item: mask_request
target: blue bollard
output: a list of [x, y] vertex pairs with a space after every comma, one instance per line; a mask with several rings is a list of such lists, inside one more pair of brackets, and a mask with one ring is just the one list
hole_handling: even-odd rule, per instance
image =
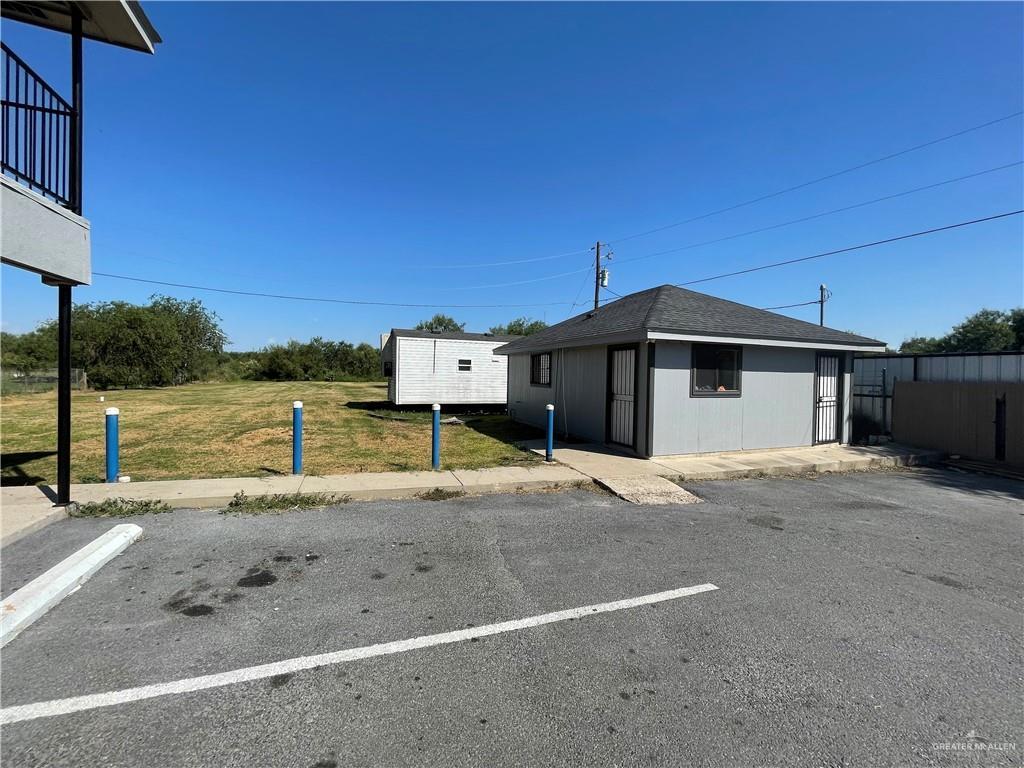
[[119, 409], [115, 407], [105, 409], [105, 438], [106, 460], [106, 483], [117, 483], [119, 474]]
[[554, 421], [554, 404], [546, 404], [547, 420], [546, 444], [545, 459], [546, 462], [553, 462]]
[[302, 440], [303, 418], [303, 405], [302, 401], [293, 401], [293, 440], [292, 463], [292, 474], [298, 475], [302, 473]]
[[440, 404], [432, 404], [432, 470], [440, 470]]

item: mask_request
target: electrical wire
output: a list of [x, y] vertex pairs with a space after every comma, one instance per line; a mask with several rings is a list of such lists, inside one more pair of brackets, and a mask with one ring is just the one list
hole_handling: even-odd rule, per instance
[[[880, 163], [998, 124], [1022, 115], [1024, 111], [1018, 111], [1011, 114], [935, 139], [900, 150], [832, 173], [748, 200], [673, 223], [618, 238], [607, 242], [615, 244], [674, 228], [745, 207], [795, 191]], [[588, 248], [550, 256], [483, 263], [441, 264], [426, 264], [418, 265], [425, 269], [450, 269], [481, 268], [533, 263], [569, 257], [588, 252]]]
[[407, 303], [366, 300], [335, 299], [327, 298], [266, 293], [169, 282], [95, 271], [93, 275], [142, 283], [236, 295], [299, 301], [329, 303], [349, 305], [419, 308], [456, 308], [460, 309], [479, 308], [521, 308], [551, 306], [565, 306], [566, 302], [531, 303], [511, 304], [457, 304], [435, 303]]
[[680, 287], [707, 282], [728, 277], [736, 276], [839, 254], [873, 247], [918, 237], [1000, 219], [1024, 213], [1024, 209], [1017, 210], [989, 216], [889, 238], [828, 251], [808, 256], [791, 259], [697, 279], [675, 284]]
[[935, 139], [892, 153], [786, 188], [677, 222], [611, 240], [608, 243], [615, 244], [652, 234], [729, 212], [817, 184], [892, 159], [908, 154], [1020, 116], [1024, 111], [1018, 111], [1011, 114]]
[[848, 211], [966, 180], [1003, 170], [1024, 165], [1024, 161], [1017, 161], [996, 167], [899, 192], [873, 199], [783, 222], [720, 237], [639, 256], [617, 259], [618, 264], [633, 262], [698, 248], [781, 228]]
[[800, 303], [760, 308], [767, 311], [799, 307], [822, 303], [820, 299], [816, 299], [814, 300]]

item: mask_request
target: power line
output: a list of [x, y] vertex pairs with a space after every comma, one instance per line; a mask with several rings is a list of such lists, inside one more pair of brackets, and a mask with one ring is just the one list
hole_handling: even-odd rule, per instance
[[365, 300], [353, 300], [265, 293], [161, 281], [95, 271], [92, 274], [104, 277], [157, 285], [237, 295], [310, 302], [315, 302], [351, 305], [420, 308], [455, 308], [459, 309], [480, 308], [520, 308], [550, 306], [564, 306], [566, 302], [510, 304], [457, 304], [435, 303], [406, 303]]
[[618, 263], [627, 263], [647, 259], [702, 247], [781, 228], [848, 211], [970, 179], [1007, 169], [1024, 165], [1024, 161], [1017, 161], [988, 169], [922, 186], [819, 213], [709, 240], [690, 244], [630, 258], [619, 259]]
[[814, 304], [820, 304], [820, 299], [816, 299], [810, 301], [792, 304], [760, 308], [767, 311], [791, 308], [807, 306]]
[[975, 126], [892, 153], [786, 188], [677, 222], [608, 241], [615, 244], [691, 223], [745, 207], [820, 183], [892, 159], [908, 154], [1020, 116], [1024, 111], [1016, 112]]
[[844, 253], [891, 243], [999, 219], [1024, 213], [1024, 208], [1013, 211], [989, 216], [889, 238], [802, 257], [782, 261], [688, 281], [676, 284], [678, 286], [686, 286], [749, 273]]

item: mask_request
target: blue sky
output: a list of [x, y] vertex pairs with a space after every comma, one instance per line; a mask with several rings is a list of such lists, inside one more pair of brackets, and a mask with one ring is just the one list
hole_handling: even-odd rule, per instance
[[[555, 322], [568, 316], [571, 302], [592, 299], [589, 246], [612, 240], [611, 287], [619, 294], [829, 250], [1024, 207], [1021, 165], [793, 226], [652, 258], [630, 259], [771, 225], [1021, 161], [1023, 120], [1019, 117], [770, 200], [643, 237], [613, 241], [763, 195], [1022, 110], [1022, 4], [397, 4], [149, 3], [145, 9], [165, 40], [154, 56], [86, 43], [86, 215], [93, 224], [93, 269], [142, 278], [263, 292], [415, 303], [553, 305], [445, 310], [477, 331], [523, 314]], [[1006, 308], [1024, 303], [1024, 230], [1020, 216], [895, 244], [694, 286], [702, 291], [759, 307], [813, 300], [822, 281], [832, 289], [826, 324], [898, 343], [907, 336], [940, 334], [980, 307]], [[334, 305], [224, 295], [99, 278], [75, 292], [76, 301], [145, 300], [153, 292], [200, 298], [220, 315], [236, 350], [314, 336], [372, 342], [387, 328], [411, 326], [435, 310]], [[56, 294], [34, 276], [3, 266], [3, 329], [26, 331], [56, 312]], [[4, 40], [42, 74], [66, 92], [67, 42], [57, 35], [5, 22]], [[521, 265], [438, 268], [544, 258]], [[816, 306], [785, 311], [815, 322]]]

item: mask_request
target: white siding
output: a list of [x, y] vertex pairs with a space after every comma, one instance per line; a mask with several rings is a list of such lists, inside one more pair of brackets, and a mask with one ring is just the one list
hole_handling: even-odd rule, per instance
[[[394, 341], [396, 345], [393, 381], [395, 385], [392, 400], [399, 405], [422, 404], [505, 404], [507, 392], [507, 357], [493, 354], [493, 350], [506, 342], [469, 340], [398, 337]], [[471, 360], [471, 371], [459, 371], [459, 359]]]

